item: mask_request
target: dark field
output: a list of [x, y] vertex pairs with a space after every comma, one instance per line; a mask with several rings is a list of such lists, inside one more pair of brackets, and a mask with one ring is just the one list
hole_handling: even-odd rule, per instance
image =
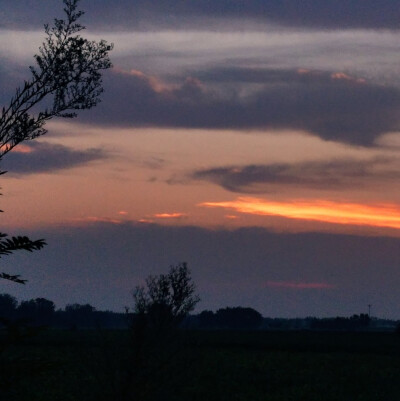
[[[302, 332], [184, 331], [168, 345], [167, 358], [159, 356], [167, 351], [165, 345], [154, 352], [151, 357], [157, 361], [155, 371], [143, 371], [141, 376], [146, 385], [142, 396], [134, 399], [177, 400], [239, 400], [248, 401], [259, 400], [286, 401], [290, 400], [347, 401], [367, 400], [400, 401], [400, 337], [392, 333], [361, 332], [357, 333]], [[1, 355], [1, 400], [47, 401], [82, 400], [122, 400], [119, 387], [124, 385], [124, 370], [129, 370], [128, 347], [129, 337], [125, 331], [63, 331], [47, 330], [18, 344], [3, 346]]]

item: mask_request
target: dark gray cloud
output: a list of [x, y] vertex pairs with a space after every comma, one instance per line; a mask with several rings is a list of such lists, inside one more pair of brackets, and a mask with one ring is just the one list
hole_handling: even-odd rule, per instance
[[[103, 159], [109, 156], [103, 150], [95, 148], [80, 150], [75, 150], [60, 144], [53, 144], [45, 142], [30, 142], [23, 145], [4, 156], [1, 162], [1, 171], [8, 171], [10, 175], [13, 174], [21, 175], [47, 172], [49, 173], [82, 165], [97, 160]], [[22, 148], [23, 151], [18, 151]]]
[[[259, 70], [242, 68], [202, 73], [209, 81], [202, 84], [197, 78], [189, 78], [182, 84], [168, 89], [153, 78], [140, 73], [111, 73], [106, 76], [104, 102], [84, 118], [90, 119], [91, 123], [127, 126], [161, 126], [166, 127], [252, 129], [290, 129], [305, 130], [325, 139], [363, 145], [371, 145], [380, 134], [400, 129], [400, 89], [366, 82], [362, 79], [336, 72], [323, 73], [304, 70]], [[224, 91], [220, 84], [223, 80], [237, 83], [238, 88]], [[251, 82], [259, 84], [243, 93], [242, 82]], [[219, 81], [217, 86], [210, 80]]]
[[[82, 6], [89, 16], [88, 24], [104, 29], [115, 27], [127, 29], [146, 29], [188, 27], [202, 27], [207, 30], [212, 20], [249, 19], [261, 22], [271, 22], [279, 25], [312, 28], [345, 29], [343, 28], [374, 28], [399, 29], [400, 6], [397, 0], [348, 0], [344, 2], [333, 0], [293, 0], [289, 1], [275, 0], [216, 0], [212, 1], [196, 0], [187, 1], [171, 0], [159, 0], [155, 2], [144, 0], [133, 1], [129, 0], [98, 0], [94, 1], [82, 1]], [[0, 26], [30, 26], [47, 21], [53, 17], [56, 10], [61, 9], [61, 1], [55, 2], [44, 2], [40, 0], [2, 0], [2, 8], [0, 16]]]
[[208, 181], [217, 184], [230, 191], [240, 193], [264, 193], [276, 190], [275, 185], [294, 186], [305, 188], [327, 189], [332, 190], [345, 189], [356, 186], [360, 187], [372, 181], [380, 181], [384, 179], [398, 180], [400, 176], [399, 170], [388, 166], [390, 160], [383, 158], [360, 161], [348, 159], [335, 160], [323, 162], [281, 163], [262, 165], [230, 166], [198, 170], [189, 175], [191, 179]]
[[[235, 230], [209, 230], [191, 227], [165, 227], [156, 225], [114, 224], [99, 223], [84, 227], [64, 227], [24, 233], [33, 238], [46, 238], [48, 245], [42, 251], [31, 254], [16, 253], [12, 258], [4, 258], [2, 264], [5, 271], [21, 275], [29, 280], [29, 285], [22, 287], [6, 282], [2, 283], [2, 292], [9, 292], [23, 299], [40, 296], [53, 299], [59, 307], [71, 302], [90, 303], [99, 308], [123, 311], [124, 305], [132, 305], [131, 290], [150, 274], [164, 273], [170, 265], [184, 261], [188, 262], [202, 299], [198, 310], [240, 305], [253, 307], [267, 316], [323, 316], [350, 315], [365, 311], [369, 303], [373, 304], [375, 313], [379, 316], [398, 317], [400, 278], [398, 271], [400, 260], [400, 238], [368, 237], [314, 233], [291, 234], [275, 233], [259, 228], [246, 228]], [[313, 283], [324, 283], [335, 288], [319, 289], [298, 289], [266, 286], [268, 282]]]

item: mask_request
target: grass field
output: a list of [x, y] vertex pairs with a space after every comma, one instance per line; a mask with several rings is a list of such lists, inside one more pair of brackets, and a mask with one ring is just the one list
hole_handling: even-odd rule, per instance
[[[142, 372], [147, 388], [140, 399], [217, 401], [222, 400], [234, 400], [253, 401], [261, 400], [282, 401], [298, 400], [311, 401], [396, 401], [400, 400], [400, 338], [392, 333], [269, 332], [217, 331], [186, 331], [180, 333], [180, 338], [171, 343], [172, 354], [166, 359], [160, 358], [156, 371], [150, 373]], [[118, 400], [118, 388], [123, 382], [124, 367], [128, 370], [129, 337], [126, 331], [65, 331], [47, 330], [22, 343], [3, 347], [0, 356], [1, 400], [41, 401], [88, 400]], [[152, 354], [153, 359], [162, 352], [160, 348]]]

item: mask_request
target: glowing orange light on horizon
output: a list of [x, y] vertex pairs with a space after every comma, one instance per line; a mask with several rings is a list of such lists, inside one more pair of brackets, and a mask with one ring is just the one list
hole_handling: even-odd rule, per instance
[[175, 212], [176, 213], [162, 213], [154, 214], [153, 217], [162, 219], [181, 218], [187, 216], [183, 213], [179, 213]]
[[85, 216], [87, 217], [69, 219], [70, 222], [79, 224], [92, 223], [104, 223], [121, 224], [122, 222], [121, 220], [105, 217], [89, 216]]
[[352, 203], [342, 203], [322, 200], [308, 201], [297, 200], [289, 202], [274, 202], [262, 199], [241, 197], [236, 200], [228, 202], [203, 202], [200, 206], [224, 208], [247, 214], [270, 216], [279, 216], [294, 219], [300, 219], [331, 223], [340, 224], [385, 227], [400, 229], [400, 206], [396, 205], [381, 205], [371, 206]]
[[153, 220], [149, 219], [138, 219], [140, 220], [136, 220], [140, 223], [149, 224], [153, 223]]
[[238, 216], [234, 215], [225, 215], [225, 217], [226, 219], [235, 220], [239, 218]]

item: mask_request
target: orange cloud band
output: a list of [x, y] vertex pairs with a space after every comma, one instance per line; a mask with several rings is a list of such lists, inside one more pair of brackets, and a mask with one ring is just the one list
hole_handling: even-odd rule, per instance
[[322, 200], [308, 201], [303, 201], [297, 200], [290, 202], [272, 202], [267, 200], [254, 198], [241, 197], [236, 200], [228, 202], [207, 202], [200, 204], [200, 206], [224, 208], [247, 214], [275, 216], [280, 216], [293, 219], [301, 219], [340, 224], [373, 226], [378, 227], [387, 227], [400, 229], [400, 207], [397, 205], [380, 205], [372, 206], [350, 203], [342, 203]]

